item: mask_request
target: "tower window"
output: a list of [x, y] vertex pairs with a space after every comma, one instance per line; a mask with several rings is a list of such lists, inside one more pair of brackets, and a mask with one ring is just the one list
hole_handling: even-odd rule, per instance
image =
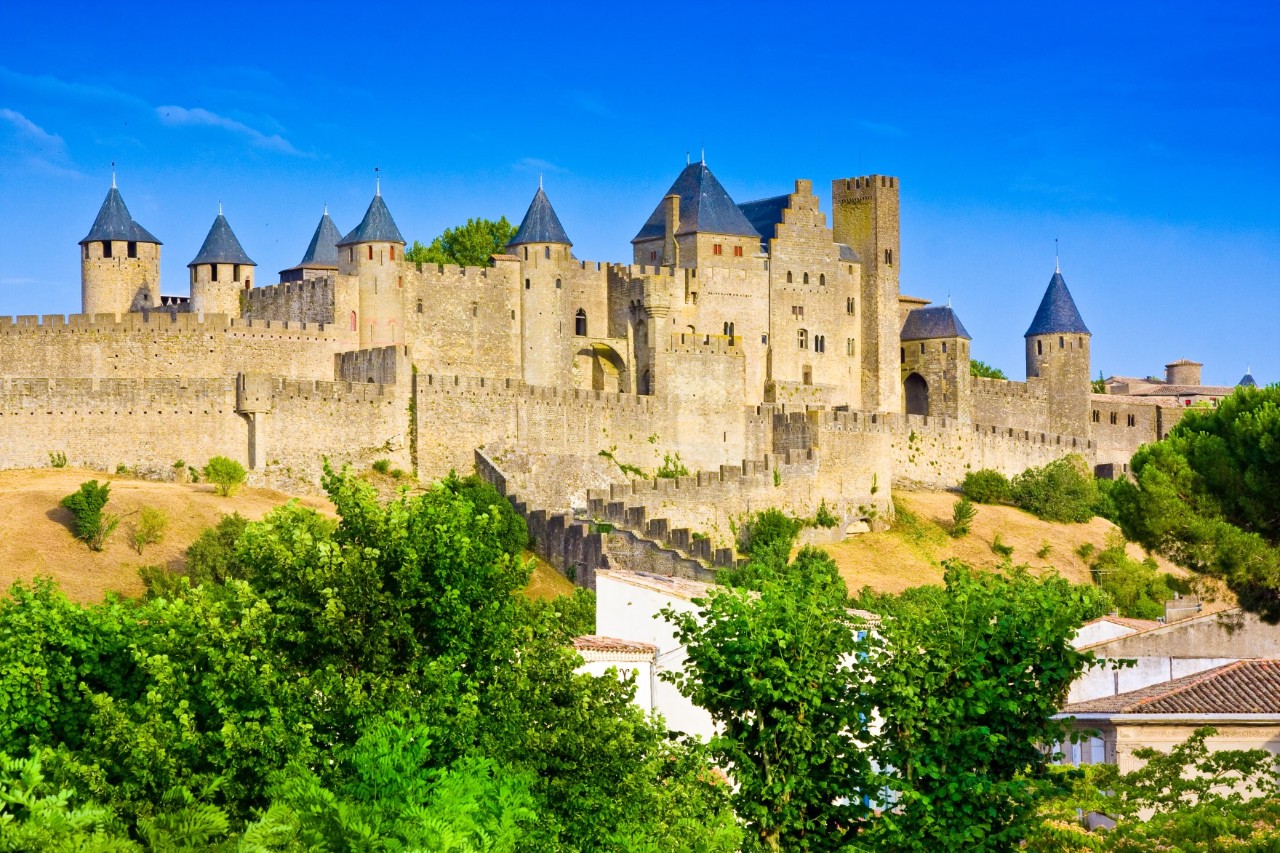
[[804, 274], [803, 272], [802, 283], [805, 284], [809, 284], [809, 275], [806, 271]]
[[83, 248], [83, 255], [85, 260], [88, 260], [90, 257], [89, 245], [85, 244]]
[[373, 246], [369, 245], [367, 248], [368, 257], [369, 261], [373, 259]]
[[1127, 426], [1132, 427], [1136, 426], [1136, 416], [1130, 413], [1127, 417]]
[[1065, 347], [1065, 340], [1063, 336], [1059, 336], [1059, 345], [1060, 349], [1064, 349]]
[[551, 255], [551, 251], [549, 246], [544, 247], [544, 259], [550, 259]]
[[885, 249], [885, 265], [892, 266], [893, 262], [893, 249]]
[[743, 247], [739, 246], [734, 246], [734, 257], [743, 257]]
[[561, 279], [557, 278], [555, 282], [555, 286], [557, 290], [562, 288], [562, 283]]
[[210, 276], [210, 280], [214, 282], [218, 281], [218, 264], [210, 264], [211, 275]]
[[1078, 344], [1079, 348], [1083, 348], [1083, 338], [1082, 336], [1078, 338]]
[[856, 355], [856, 343], [854, 338], [848, 338], [847, 341], [847, 347], [846, 345], [847, 355], [851, 357]]
[[102, 241], [102, 247], [103, 249], [102, 256], [105, 260], [106, 259], [112, 258], [112, 247], [110, 241]]
[[814, 335], [814, 351], [820, 353], [825, 352], [825, 335]]
[[1042, 345], [1042, 341], [1037, 340], [1036, 345], [1037, 355], [1043, 355]]
[[793, 275], [791, 271], [787, 271], [786, 278], [787, 283], [793, 283]]
[[900, 363], [905, 365], [905, 348], [900, 348]]
[[524, 286], [526, 290], [530, 290], [531, 288], [531, 283], [530, 279], [526, 278], [524, 284]]
[[357, 314], [354, 310], [350, 314], [350, 331], [356, 332], [358, 328], [357, 323]]
[[718, 256], [722, 254], [722, 244], [713, 244], [713, 255]]
[[652, 261], [656, 261], [656, 251], [651, 251], [650, 254], [650, 260]]
[[354, 262], [354, 247], [349, 247], [349, 262]]
[[797, 335], [798, 348], [805, 351], [808, 347], [808, 335], [807, 330], [802, 328], [798, 330]]
[[723, 326], [723, 334], [731, 339], [734, 337], [734, 323], [730, 322], [725, 322]]
[[825, 274], [820, 274], [819, 279], [819, 285], [821, 286], [825, 286]]
[[586, 337], [588, 332], [586, 311], [582, 309], [578, 309], [575, 316], [575, 335]]
[[1092, 413], [1092, 420], [1095, 424], [1100, 422], [1100, 412], [1095, 409]]
[[395, 246], [391, 245], [389, 248], [389, 256], [390, 260], [395, 261]]
[[919, 350], [922, 355], [925, 353], [925, 344], [926, 343], [922, 342], [919, 345]]
[[138, 258], [137, 249], [137, 241], [129, 241], [127, 244], [127, 256], [130, 258]]
[[855, 313], [855, 297], [848, 297], [846, 300], [846, 310], [847, 314], [852, 315]]
[[419, 299], [416, 304], [416, 313], [420, 314], [423, 313], [423, 302]]
[[947, 342], [943, 341], [941, 345], [942, 349], [942, 353], [946, 354], [948, 350], [948, 346]]
[[1117, 413], [1111, 411], [1110, 416], [1110, 425], [1117, 425]]
[[240, 282], [240, 264], [233, 264], [233, 282]]

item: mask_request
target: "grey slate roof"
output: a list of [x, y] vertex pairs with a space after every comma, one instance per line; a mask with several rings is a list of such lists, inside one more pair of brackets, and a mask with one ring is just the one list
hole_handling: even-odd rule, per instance
[[744, 203], [737, 205], [752, 227], [762, 235], [762, 243], [767, 249], [767, 240], [777, 237], [776, 226], [783, 221], [783, 211], [787, 208], [789, 196], [783, 195]]
[[1237, 384], [1237, 386], [1248, 387], [1258, 387], [1255, 379], [1250, 372], [1246, 372], [1246, 374], [1241, 378]]
[[556, 243], [572, 245], [545, 192], [540, 185], [524, 217], [516, 234], [508, 245], [515, 245], [531, 243]]
[[958, 337], [972, 340], [951, 306], [935, 306], [915, 309], [908, 314], [901, 331], [900, 340], [905, 341]]
[[[689, 164], [680, 174], [664, 196], [676, 195], [680, 197], [680, 222], [677, 235], [700, 232], [761, 238], [761, 234], [744, 215], [704, 163]], [[664, 204], [660, 202], [632, 242], [661, 238], [665, 231], [665, 219]]]
[[365, 242], [384, 242], [405, 243], [381, 195], [376, 193], [359, 225], [335, 245], [342, 246]]
[[256, 265], [245, 253], [224, 215], [220, 212], [215, 219], [197, 255], [187, 266], [192, 267], [202, 264], [224, 263], [233, 264]]
[[90, 242], [105, 241], [127, 241], [151, 243], [161, 245], [160, 241], [133, 220], [118, 189], [113, 186], [109, 191], [87, 236], [80, 241], [81, 246]]
[[839, 260], [847, 262], [855, 262], [860, 263], [861, 259], [857, 252], [851, 247], [843, 243], [837, 243], [839, 254]]
[[294, 269], [318, 268], [325, 269], [338, 267], [337, 243], [341, 238], [341, 234], [326, 210], [317, 227], [302, 259]]
[[1085, 325], [1060, 272], [1055, 271], [1047, 288], [1032, 322], [1024, 337], [1047, 334], [1091, 334]]

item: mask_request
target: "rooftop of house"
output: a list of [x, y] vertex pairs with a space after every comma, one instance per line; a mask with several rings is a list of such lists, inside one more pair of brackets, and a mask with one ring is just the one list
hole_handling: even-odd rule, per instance
[[1280, 660], [1238, 660], [1213, 669], [1121, 694], [1069, 704], [1061, 711], [1065, 715], [1092, 714], [1167, 714], [1174, 715], [1197, 714], [1274, 714], [1280, 717]]
[[760, 232], [755, 228], [704, 163], [691, 163], [682, 171], [632, 242], [663, 238], [666, 228], [666, 197], [677, 195], [680, 199], [678, 234], [699, 233], [710, 233], [762, 238]]
[[580, 652], [588, 651], [606, 653], [656, 654], [657, 646], [651, 643], [596, 635], [586, 635], [573, 638], [574, 648]]

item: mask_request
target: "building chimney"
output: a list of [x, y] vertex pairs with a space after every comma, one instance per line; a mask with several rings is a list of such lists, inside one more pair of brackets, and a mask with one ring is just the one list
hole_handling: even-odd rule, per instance
[[665, 215], [665, 228], [663, 254], [663, 263], [672, 266], [678, 265], [678, 250], [675, 236], [680, 224], [680, 197], [677, 193], [664, 197]]

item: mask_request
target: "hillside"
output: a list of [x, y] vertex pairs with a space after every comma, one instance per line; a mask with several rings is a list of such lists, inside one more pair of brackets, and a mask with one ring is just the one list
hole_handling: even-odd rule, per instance
[[[895, 496], [916, 518], [916, 523], [902, 519], [888, 532], [861, 534], [826, 548], [836, 561], [852, 593], [867, 585], [879, 591], [897, 592], [912, 586], [942, 582], [941, 561], [953, 557], [978, 567], [995, 567], [1002, 559], [990, 549], [997, 533], [1003, 543], [1013, 548], [1012, 560], [1039, 569], [1055, 569], [1066, 578], [1080, 583], [1091, 581], [1088, 565], [1076, 552], [1086, 542], [1101, 550], [1117, 527], [1105, 519], [1095, 518], [1084, 524], [1048, 523], [1014, 507], [978, 505], [970, 534], [956, 540], [947, 535], [957, 494], [944, 492], [897, 492]], [[1184, 577], [1187, 571], [1157, 556], [1160, 569]], [[1132, 542], [1127, 549], [1136, 560], [1147, 554]], [[1043, 557], [1037, 556], [1047, 544], [1050, 551]]]
[[[144, 591], [136, 570], [143, 565], [160, 564], [179, 572], [185, 568], [185, 550], [205, 528], [215, 525], [223, 515], [235, 512], [254, 520], [292, 499], [331, 515], [333, 507], [326, 499], [314, 496], [298, 497], [274, 490], [245, 487], [229, 498], [219, 497], [208, 484], [156, 482], [108, 475], [100, 471], [50, 468], [0, 471], [0, 592], [17, 580], [43, 575], [53, 577], [71, 599], [87, 603], [101, 600], [109, 590], [133, 597]], [[77, 490], [82, 482], [92, 479], [111, 482], [111, 496], [106, 510], [125, 518], [102, 552], [92, 552], [71, 533], [72, 515], [59, 504], [62, 497]], [[128, 544], [128, 516], [144, 505], [161, 510], [169, 520], [162, 543], [146, 546], [141, 556]], [[527, 591], [532, 597], [547, 597], [573, 590], [568, 581], [540, 561]]]

